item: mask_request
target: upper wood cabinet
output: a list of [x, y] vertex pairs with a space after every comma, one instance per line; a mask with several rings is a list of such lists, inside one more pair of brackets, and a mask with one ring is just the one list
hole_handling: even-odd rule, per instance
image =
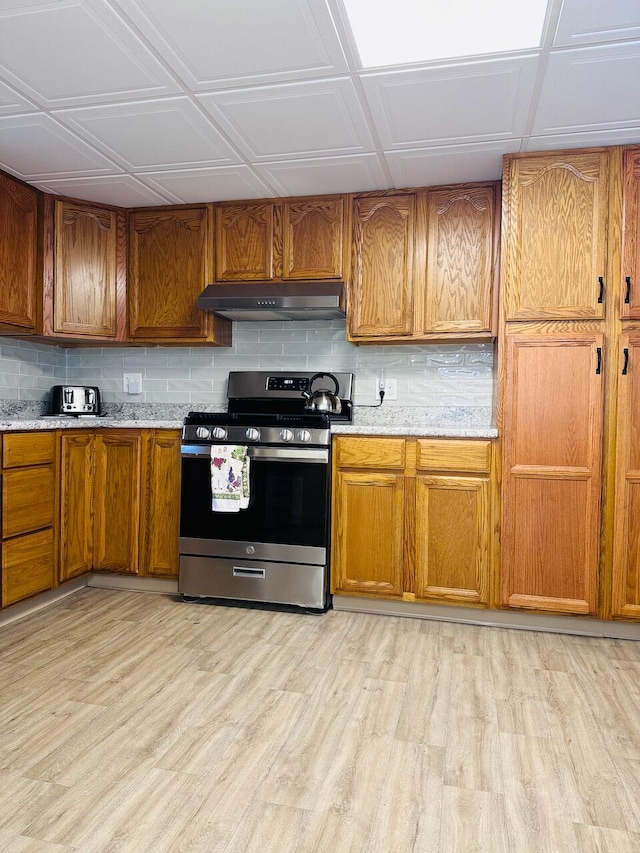
[[411, 194], [389, 195], [377, 197], [368, 196], [354, 199], [353, 228], [353, 265], [349, 303], [349, 333], [352, 338], [405, 336], [411, 334], [413, 323], [412, 311], [415, 273], [414, 241], [416, 212], [416, 197]]
[[47, 197], [45, 211], [53, 206], [54, 249], [52, 299], [46, 299], [49, 291], [45, 277], [45, 298], [43, 308], [43, 333], [57, 336], [86, 337], [124, 340], [126, 333], [125, 275], [126, 271], [126, 213], [115, 209], [87, 203]]
[[640, 319], [640, 147], [627, 149], [624, 153], [624, 200], [622, 278], [623, 290], [621, 301], [621, 316], [625, 319]]
[[502, 257], [503, 287], [506, 320], [603, 318], [606, 300], [607, 241], [610, 152], [605, 149], [590, 149], [585, 151], [540, 153], [529, 155], [506, 155], [503, 182], [505, 232]]
[[186, 207], [156, 208], [131, 211], [129, 215], [129, 253], [128, 286], [130, 335], [133, 340], [157, 342], [230, 344], [231, 323], [195, 307], [197, 298], [212, 279], [213, 271], [212, 254], [212, 206], [203, 204]]
[[640, 332], [622, 335], [618, 364], [621, 372], [618, 389], [615, 502], [612, 595], [612, 612], [614, 616], [640, 618]]
[[570, 335], [540, 334], [533, 336], [507, 335], [506, 356], [502, 525], [502, 603], [507, 606], [581, 614], [594, 614], [598, 604], [598, 581], [604, 381], [604, 335], [575, 333]]
[[223, 202], [216, 205], [216, 281], [281, 281], [342, 279], [345, 275], [349, 244], [347, 233], [347, 205], [345, 196], [337, 196], [298, 198], [268, 201]]
[[0, 330], [4, 334], [14, 332], [20, 334], [35, 332], [37, 317], [36, 311], [38, 268], [38, 193], [26, 185], [0, 172]]
[[353, 271], [350, 298], [349, 336], [353, 341], [387, 339], [412, 343], [451, 339], [487, 340], [495, 335], [498, 223], [497, 219], [498, 191], [495, 182], [436, 188], [415, 193], [368, 195], [354, 199], [353, 224]]
[[496, 185], [492, 184], [433, 189], [425, 193], [427, 246], [426, 279], [424, 294], [424, 321], [421, 328], [427, 333], [472, 333], [493, 332], [495, 324], [495, 308], [498, 238], [499, 229], [496, 217], [499, 204]]

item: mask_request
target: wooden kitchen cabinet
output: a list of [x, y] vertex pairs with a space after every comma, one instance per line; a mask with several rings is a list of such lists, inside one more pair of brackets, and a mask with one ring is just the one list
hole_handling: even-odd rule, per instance
[[57, 582], [57, 562], [56, 553], [58, 530], [57, 516], [58, 502], [56, 485], [57, 473], [55, 433], [45, 432], [35, 435], [28, 433], [10, 433], [2, 436], [2, 536], [1, 551], [2, 573], [2, 607], [7, 606], [38, 593], [53, 588]]
[[598, 607], [598, 581], [602, 440], [603, 423], [604, 335], [575, 333], [569, 334], [507, 335], [505, 363], [501, 601], [504, 606], [593, 615]]
[[181, 433], [178, 429], [149, 431], [146, 451], [148, 458], [146, 469], [146, 479], [143, 485], [140, 574], [145, 575], [175, 578], [178, 574], [179, 560], [178, 550], [179, 528], [181, 459], [180, 453]]
[[612, 614], [619, 617], [640, 618], [640, 331], [622, 334], [619, 363], [621, 372], [618, 388], [616, 471], [612, 592]]
[[623, 196], [624, 200], [623, 229], [622, 278], [621, 315], [622, 319], [640, 319], [640, 147], [633, 147], [624, 151], [623, 160]]
[[580, 151], [558, 151], [506, 156], [503, 185], [505, 235], [502, 256], [502, 284], [506, 320], [559, 319], [596, 319], [604, 317], [607, 297], [607, 274], [610, 150], [594, 148]]
[[349, 337], [354, 341], [427, 342], [431, 340], [487, 340], [495, 335], [498, 228], [497, 210], [498, 192], [495, 182], [434, 188], [413, 193], [375, 195], [369, 194], [355, 198], [353, 216], [353, 269], [350, 302]]
[[37, 319], [36, 302], [38, 295], [37, 279], [39, 274], [38, 227], [38, 193], [30, 187], [0, 172], [0, 331], [4, 334], [31, 334], [35, 332]]
[[74, 431], [61, 431], [60, 498], [61, 509], [60, 518], [60, 557], [59, 562], [60, 580], [64, 581], [89, 572], [93, 567], [93, 512], [95, 436], [90, 430]]
[[213, 242], [212, 205], [201, 204], [183, 207], [140, 209], [131, 211], [129, 215], [129, 251], [128, 284], [130, 336], [133, 340], [169, 343], [197, 344], [210, 343], [228, 347], [231, 341], [231, 322], [197, 309], [196, 299], [213, 279], [212, 246]]
[[143, 438], [140, 430], [118, 430], [99, 432], [95, 437], [94, 524], [93, 570], [130, 573], [137, 573], [139, 565], [139, 540], [142, 470]]
[[[53, 228], [53, 259], [51, 263], [53, 282], [45, 285], [45, 298], [43, 308], [43, 333], [47, 335], [114, 340], [126, 340], [126, 310], [125, 287], [126, 263], [126, 213], [114, 208], [66, 199], [56, 199], [45, 196], [45, 230], [48, 224]], [[47, 299], [48, 290], [52, 290], [51, 298]]]
[[337, 594], [363, 595], [447, 603], [487, 604], [490, 597], [490, 573], [493, 536], [491, 493], [491, 442], [471, 440], [338, 437], [334, 440], [334, 473], [332, 575], [332, 591]]
[[216, 280], [223, 282], [255, 281], [338, 280], [345, 277], [350, 243], [347, 231], [347, 205], [344, 195], [266, 201], [222, 202], [216, 205]]

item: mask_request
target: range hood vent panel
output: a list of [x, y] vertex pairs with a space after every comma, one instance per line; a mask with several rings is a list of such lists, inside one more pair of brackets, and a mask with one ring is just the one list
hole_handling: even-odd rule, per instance
[[197, 299], [198, 308], [235, 321], [330, 320], [344, 318], [346, 293], [344, 282], [299, 281], [294, 283], [274, 283], [270, 282], [227, 284], [210, 284]]

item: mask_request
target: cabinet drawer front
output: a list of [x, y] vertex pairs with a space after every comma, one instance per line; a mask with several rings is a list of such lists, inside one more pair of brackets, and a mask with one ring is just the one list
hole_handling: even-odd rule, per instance
[[491, 451], [491, 441], [453, 440], [421, 440], [417, 441], [417, 470], [445, 470], [449, 471], [486, 473], [490, 471]]
[[6, 471], [3, 476], [2, 489], [2, 533], [5, 538], [52, 526], [54, 518], [55, 495], [53, 466], [40, 467]]
[[351, 467], [381, 469], [404, 469], [405, 462], [406, 443], [404, 439], [362, 438], [337, 438], [336, 445], [337, 463], [339, 467]]
[[2, 543], [2, 605], [5, 606], [52, 588], [54, 583], [55, 571], [55, 557], [53, 533], [52, 528]]
[[54, 456], [55, 437], [53, 432], [47, 432], [39, 433], [31, 432], [29, 433], [5, 434], [3, 440], [3, 467], [9, 468], [53, 462]]

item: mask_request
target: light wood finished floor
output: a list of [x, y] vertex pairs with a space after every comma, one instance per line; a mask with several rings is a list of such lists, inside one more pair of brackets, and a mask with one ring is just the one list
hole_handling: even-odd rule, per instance
[[69, 851], [196, 851], [238, 853], [330, 851], [334, 853], [529, 853], [637, 853], [640, 849], [640, 644], [339, 612], [316, 617], [182, 603], [166, 596], [87, 589], [44, 611], [0, 629], [0, 851], [46, 853]]

